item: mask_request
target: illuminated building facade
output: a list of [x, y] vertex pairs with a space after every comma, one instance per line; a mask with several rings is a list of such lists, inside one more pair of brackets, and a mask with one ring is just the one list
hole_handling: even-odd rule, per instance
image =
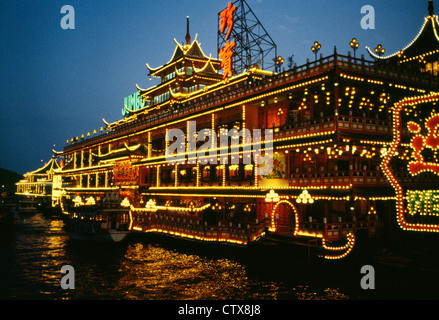
[[[372, 237], [393, 227], [391, 221], [397, 213], [397, 199], [394, 182], [388, 172], [393, 172], [406, 183], [420, 184], [430, 191], [438, 184], [437, 173], [431, 172], [428, 180], [409, 174], [407, 164], [414, 156], [409, 144], [413, 132], [420, 132], [415, 125], [398, 128], [403, 143], [392, 149], [396, 128], [391, 118], [400, 101], [408, 97], [429, 96], [428, 104], [436, 104], [433, 95], [438, 90], [437, 65], [437, 48], [423, 46], [425, 41], [437, 46], [438, 19], [431, 10], [416, 40], [399, 54], [386, 57], [371, 54], [373, 61], [339, 54], [335, 47], [332, 55], [280, 72], [266, 72], [256, 65], [243, 73], [227, 76], [219, 72], [222, 61], [205, 55], [196, 39], [191, 42], [188, 29], [185, 46], [178, 43], [170, 60], [161, 67], [153, 68], [147, 65], [150, 75], [162, 79], [160, 84], [148, 89], [139, 89], [123, 106], [123, 119], [113, 123], [105, 122], [105, 132], [90, 138], [70, 139], [62, 152], [56, 152], [56, 156], [66, 159], [66, 165], [56, 172], [60, 179], [57, 186], [61, 192], [54, 198], [53, 205], [62, 205], [65, 210], [78, 204], [99, 206], [111, 197], [119, 206], [129, 209], [129, 230], [135, 232], [158, 232], [200, 240], [230, 242], [244, 244], [271, 234], [307, 239], [317, 239], [323, 248], [335, 252], [325, 257], [338, 259], [349, 253], [359, 232]], [[245, 152], [245, 144], [256, 145], [240, 137], [239, 150], [227, 147], [225, 164], [218, 135], [211, 141], [216, 161], [187, 149], [190, 139], [196, 139], [196, 151], [207, 142], [197, 137], [201, 130], [207, 128], [216, 133], [223, 129], [250, 132], [255, 129], [272, 130], [272, 138], [262, 137], [262, 152], [272, 151], [273, 171], [265, 172], [254, 153]], [[170, 163], [165, 150], [176, 141], [167, 139], [169, 130], [177, 129], [185, 134], [184, 161]], [[425, 116], [416, 105], [407, 105], [405, 122]], [[437, 163], [436, 146], [428, 159]], [[334, 241], [345, 241], [344, 245], [337, 247], [329, 245]], [[392, 159], [384, 169], [382, 161], [391, 155]]]
[[53, 158], [42, 167], [34, 171], [24, 174], [23, 179], [16, 183], [16, 189], [17, 187], [16, 195], [33, 198], [39, 198], [40, 202], [44, 198], [48, 199], [47, 201], [50, 205], [52, 194], [52, 187], [53, 181], [55, 174], [55, 170], [59, 169], [60, 166], [55, 158]]

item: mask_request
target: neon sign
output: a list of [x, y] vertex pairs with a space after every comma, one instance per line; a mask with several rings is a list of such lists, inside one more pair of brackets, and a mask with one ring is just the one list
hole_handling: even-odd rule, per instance
[[408, 122], [408, 130], [411, 132], [416, 134], [412, 140], [411, 145], [415, 159], [418, 161], [409, 162], [409, 170], [412, 175], [416, 175], [421, 172], [426, 171], [431, 171], [439, 175], [439, 164], [430, 162], [425, 162], [422, 154], [420, 153], [427, 147], [433, 150], [437, 150], [439, 145], [439, 138], [436, 133], [439, 128], [439, 115], [435, 115], [426, 120], [425, 126], [428, 130], [429, 133], [426, 137], [420, 134], [421, 130], [421, 126], [413, 121]]
[[424, 216], [439, 216], [439, 190], [408, 190], [407, 193], [408, 213], [412, 216], [416, 214]]
[[[234, 53], [232, 49], [235, 45], [234, 41], [230, 42], [226, 42], [224, 48], [221, 49], [219, 53], [219, 57], [222, 61], [221, 62], [221, 67], [224, 68], [224, 74], [223, 78], [225, 79], [229, 76], [233, 76], [232, 65], [232, 57]], [[220, 33], [224, 33], [227, 27], [227, 33], [225, 39], [227, 41], [234, 26], [233, 17], [236, 8], [230, 1], [227, 7], [219, 14], [220, 18]]]
[[[439, 225], [428, 223], [410, 222], [406, 220], [405, 212], [412, 216], [416, 215], [421, 216], [439, 216], [439, 190], [407, 190], [405, 193], [403, 187], [392, 170], [390, 164], [391, 160], [396, 154], [401, 141], [401, 129], [402, 125], [401, 112], [404, 108], [421, 104], [431, 103], [439, 101], [439, 93], [432, 93], [427, 95], [405, 98], [394, 105], [393, 116], [393, 140], [390, 148], [381, 164], [382, 169], [395, 191], [397, 204], [397, 220], [401, 228], [405, 230], [428, 232], [439, 232]], [[426, 162], [421, 152], [426, 148], [437, 150], [439, 145], [439, 140], [436, 134], [437, 129], [439, 126], [439, 116], [432, 114], [430, 118], [425, 121], [425, 126], [428, 131], [428, 135], [424, 136], [420, 134], [422, 130], [421, 126], [413, 121], [408, 121], [407, 126], [408, 130], [416, 135], [412, 139], [410, 145], [413, 150], [413, 155], [416, 160], [409, 163], [408, 169], [411, 175], [415, 176], [424, 171], [429, 171], [439, 175], [438, 164], [431, 162]]]
[[136, 111], [145, 107], [146, 106], [146, 102], [142, 99], [138, 91], [124, 98], [124, 107], [122, 110], [122, 114], [125, 116], [129, 115], [132, 112]]
[[234, 53], [232, 49], [235, 45], [235, 42], [228, 43], [226, 42], [224, 48], [220, 50], [219, 55], [219, 56], [221, 60], [221, 64], [220, 66], [224, 68], [224, 75], [223, 77], [224, 79], [228, 77], [233, 75], [232, 68], [232, 57]]
[[221, 12], [220, 15], [221, 20], [220, 21], [220, 33], [224, 33], [226, 26], [228, 30], [225, 39], [227, 41], [233, 28], [233, 23], [234, 25], [233, 19], [233, 15], [236, 8], [237, 7], [233, 6], [231, 2], [228, 2], [228, 7]]

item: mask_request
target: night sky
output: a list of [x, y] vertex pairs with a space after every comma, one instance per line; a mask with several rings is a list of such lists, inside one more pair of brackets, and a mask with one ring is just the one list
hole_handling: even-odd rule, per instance
[[[190, 32], [193, 40], [196, 34], [205, 54], [217, 57], [217, 14], [227, 6], [228, 0], [128, 1], [19, 0], [0, 2], [0, 109], [0, 167], [22, 174], [39, 168], [52, 157], [52, 149], [62, 151], [68, 139], [97, 131], [104, 125], [102, 119], [113, 122], [122, 118], [123, 98], [135, 92], [135, 83], [144, 88], [157, 84], [156, 80], [149, 80], [145, 62], [154, 68], [165, 64], [171, 57], [175, 47], [174, 38], [182, 44], [186, 33], [186, 16], [190, 16]], [[322, 46], [320, 52], [325, 56], [332, 54], [335, 45], [340, 54], [348, 54], [350, 40], [355, 36], [361, 45], [356, 54], [369, 58], [364, 46], [375, 48], [380, 42], [386, 50], [386, 55], [394, 53], [408, 45], [417, 35], [427, 14], [428, 0], [295, 0], [246, 0], [278, 47], [278, 54], [286, 58], [292, 55], [299, 66], [315, 58], [310, 49], [316, 39]], [[59, 23], [65, 14], [60, 13], [62, 5], [72, 5], [75, 11], [75, 30], [64, 30]], [[371, 5], [375, 10], [375, 29], [362, 29], [360, 23], [364, 15], [360, 11], [364, 5]], [[439, 12], [439, 1], [435, 1], [435, 13]]]

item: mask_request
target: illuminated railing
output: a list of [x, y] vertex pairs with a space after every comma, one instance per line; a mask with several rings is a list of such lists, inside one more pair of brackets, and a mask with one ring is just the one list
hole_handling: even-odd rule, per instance
[[206, 222], [203, 222], [201, 218], [195, 216], [172, 214], [165, 214], [135, 210], [133, 213], [133, 230], [141, 232], [157, 232], [185, 238], [207, 241], [230, 242], [230, 243], [245, 244], [249, 242], [254, 241], [259, 237], [264, 235], [265, 225], [265, 220], [258, 223], [222, 223], [220, 222], [216, 225], [210, 225]]
[[290, 174], [289, 185], [301, 185], [305, 186], [310, 185], [343, 185], [351, 183], [357, 185], [368, 185], [372, 186], [375, 185], [390, 186], [389, 183], [383, 174], [379, 171], [373, 171], [355, 170], [349, 171], [347, 170], [343, 171], [340, 170], [336, 171], [305, 172], [292, 173]]
[[338, 127], [340, 130], [344, 130], [364, 132], [372, 133], [385, 134], [391, 134], [391, 128], [390, 121], [380, 120], [367, 118], [363, 117], [345, 116], [340, 116], [337, 118], [338, 122]]
[[367, 220], [361, 221], [339, 222], [331, 223], [305, 222], [301, 222], [300, 225], [299, 230], [303, 233], [307, 235], [313, 235], [324, 238], [330, 241], [340, 240], [346, 237], [350, 233], [356, 234], [358, 231], [363, 230], [367, 231], [369, 236], [374, 236], [378, 228], [378, 217], [375, 215], [368, 215]]

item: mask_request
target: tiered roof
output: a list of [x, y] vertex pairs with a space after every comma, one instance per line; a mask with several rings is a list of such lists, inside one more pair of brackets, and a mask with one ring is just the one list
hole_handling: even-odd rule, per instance
[[403, 49], [390, 55], [382, 57], [376, 54], [368, 47], [366, 47], [371, 57], [380, 60], [386, 60], [390, 62], [395, 62], [399, 64], [408, 62], [423, 63], [433, 61], [437, 61], [439, 57], [439, 25], [438, 16], [434, 14], [433, 0], [429, 0], [428, 11], [429, 15], [424, 18], [425, 19], [424, 23], [416, 37]]
[[174, 40], [176, 46], [173, 54], [170, 60], [165, 64], [157, 68], [153, 68], [146, 64], [149, 71], [149, 76], [161, 78], [161, 84], [147, 89], [142, 89], [136, 84], [137, 89], [142, 97], [145, 101], [150, 101], [150, 105], [157, 105], [157, 102], [151, 103], [152, 99], [161, 95], [169, 92], [169, 96], [164, 100], [170, 100], [174, 102], [184, 98], [191, 92], [200, 90], [204, 86], [213, 84], [222, 80], [222, 76], [217, 72], [220, 68], [221, 61], [205, 55], [201, 48], [196, 35], [194, 41], [190, 42], [189, 25], [189, 17], [185, 45], [179, 44], [175, 37]]

